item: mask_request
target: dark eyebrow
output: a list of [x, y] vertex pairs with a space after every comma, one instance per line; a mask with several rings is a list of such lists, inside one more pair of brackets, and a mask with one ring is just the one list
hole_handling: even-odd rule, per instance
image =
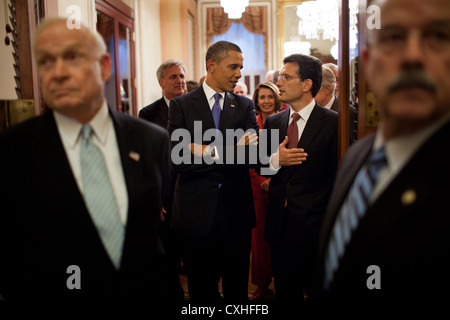
[[240, 67], [241, 70], [242, 68], [244, 67], [239, 65], [239, 64], [229, 64], [228, 66], [232, 68], [235, 68]]

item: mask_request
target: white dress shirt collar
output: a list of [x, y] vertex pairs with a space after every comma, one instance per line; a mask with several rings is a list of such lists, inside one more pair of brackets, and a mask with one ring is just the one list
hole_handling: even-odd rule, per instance
[[[215, 101], [214, 95], [216, 94], [216, 91], [209, 86], [207, 84], [205, 80], [202, 85], [203, 87], [204, 92], [209, 103], [209, 104], [211, 111]], [[220, 105], [222, 110], [223, 110], [223, 104], [225, 96], [224, 97], [225, 93], [223, 92], [219, 94], [221, 94], [222, 98], [220, 101]]]
[[333, 95], [329, 102], [324, 106], [325, 108], [330, 109], [331, 109], [332, 106], [335, 100], [335, 96]]
[[387, 141], [384, 138], [382, 132], [382, 124], [380, 124], [376, 133], [375, 140], [371, 151], [377, 150], [383, 146], [385, 146], [386, 157], [388, 165], [380, 170], [378, 179], [370, 199], [372, 203], [382, 193], [389, 184], [399, 173], [419, 149], [427, 140], [450, 120], [450, 113], [441, 119], [430, 125], [416, 132], [391, 139]]
[[[125, 224], [127, 220], [128, 206], [128, 195], [125, 178], [123, 171], [119, 149], [113, 121], [109, 114], [109, 110], [106, 102], [104, 102], [100, 110], [89, 123], [94, 131], [94, 137], [93, 142], [99, 149], [102, 152], [119, 209], [121, 221]], [[55, 111], [54, 116], [64, 149], [74, 177], [81, 193], [84, 192], [81, 170], [80, 155], [80, 136], [82, 125], [83, 124], [60, 113]]]
[[170, 105], [170, 101], [164, 94], [163, 97], [166, 103], [167, 107], [171, 106]]
[[[313, 98], [312, 101], [306, 106], [299, 111], [297, 112], [304, 121], [307, 122], [315, 105], [315, 101]], [[291, 119], [293, 113], [295, 112], [291, 105], [290, 109], [290, 113], [289, 118]]]
[[[74, 119], [66, 116], [62, 114], [57, 111], [54, 111], [55, 122], [57, 122], [59, 131], [62, 139], [63, 139], [67, 142], [69, 147], [74, 148], [77, 142], [80, 135], [82, 124]], [[107, 105], [105, 101], [100, 109], [94, 117], [89, 123], [94, 133], [95, 137], [100, 144], [105, 145], [108, 134], [108, 130], [110, 129], [110, 124], [109, 113]]]
[[372, 150], [376, 150], [385, 145], [386, 157], [390, 168], [396, 171], [400, 169], [427, 140], [450, 120], [450, 112], [449, 114], [432, 124], [416, 132], [406, 135], [401, 136], [385, 141], [382, 132], [382, 123], [378, 128]]

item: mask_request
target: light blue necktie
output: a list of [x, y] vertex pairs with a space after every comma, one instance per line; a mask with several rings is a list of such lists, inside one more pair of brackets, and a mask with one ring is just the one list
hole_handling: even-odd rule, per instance
[[220, 124], [221, 110], [220, 104], [220, 100], [222, 97], [220, 93], [215, 93], [214, 95], [215, 101], [212, 109], [212, 113], [216, 129], [219, 129]]
[[361, 218], [365, 215], [372, 192], [377, 180], [380, 169], [387, 165], [385, 150], [384, 147], [372, 153], [369, 157], [367, 162], [359, 171], [345, 201], [333, 227], [330, 237], [325, 263], [325, 278], [324, 287], [328, 290], [339, 264], [339, 260], [344, 256], [345, 249], [351, 238], [352, 233], [357, 227]]
[[99, 233], [103, 243], [116, 269], [119, 269], [121, 260], [125, 229], [120, 220], [119, 211], [106, 166], [102, 153], [92, 142], [93, 131], [89, 124], [84, 124], [81, 131], [80, 159], [83, 187], [83, 195], [86, 205]]

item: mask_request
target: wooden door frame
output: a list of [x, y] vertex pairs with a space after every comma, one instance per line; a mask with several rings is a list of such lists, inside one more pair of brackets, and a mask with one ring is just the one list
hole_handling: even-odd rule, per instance
[[134, 10], [120, 0], [96, 0], [95, 3], [96, 11], [99, 11], [109, 16], [114, 19], [114, 47], [116, 78], [115, 77], [116, 91], [116, 98], [118, 111], [122, 112], [121, 98], [120, 93], [120, 74], [119, 51], [119, 46], [118, 42], [119, 38], [119, 23], [130, 29], [131, 33], [130, 46], [131, 72], [130, 79], [132, 90], [131, 94], [132, 104], [130, 107], [134, 116], [137, 116], [136, 70], [135, 64], [136, 64], [134, 32]]

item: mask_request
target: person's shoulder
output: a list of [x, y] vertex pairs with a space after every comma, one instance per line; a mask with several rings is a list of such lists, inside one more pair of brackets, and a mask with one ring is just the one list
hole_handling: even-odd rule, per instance
[[233, 98], [237, 100], [239, 104], [248, 105], [253, 103], [253, 100], [245, 96], [239, 95], [231, 92], [227, 93], [233, 97]]
[[167, 132], [165, 129], [158, 125], [148, 121], [126, 114], [114, 111], [114, 117], [119, 124], [121, 124], [121, 127], [140, 131], [140, 133], [159, 136], [166, 136]]
[[286, 117], [290, 112], [290, 108], [283, 110], [273, 114], [267, 117], [266, 121], [270, 118], [271, 122], [272, 121]]
[[327, 108], [320, 106], [316, 101], [315, 108], [318, 110], [325, 116], [330, 118], [335, 119], [337, 120], [338, 116], [338, 114], [337, 112]]
[[146, 106], [140, 110], [139, 115], [151, 113], [153, 112], [160, 106], [164, 103], [165, 105], [165, 101], [163, 97]]
[[13, 138], [16, 142], [19, 139], [24, 139], [26, 140], [30, 138], [36, 137], [39, 135], [38, 131], [45, 129], [51, 122], [49, 121], [52, 116], [51, 111], [47, 111], [41, 115], [36, 116], [13, 125], [11, 127], [0, 133], [0, 141], [7, 141]]
[[203, 96], [205, 96], [202, 86], [199, 87], [191, 91], [181, 95], [173, 99], [173, 101], [179, 102], [193, 99], [197, 99]]
[[375, 138], [375, 134], [371, 134], [369, 135], [364, 137], [358, 140], [349, 147], [344, 156], [343, 161], [344, 162], [349, 162], [347, 161], [353, 162], [353, 159], [357, 156], [361, 154], [365, 149], [369, 148], [373, 145]]

